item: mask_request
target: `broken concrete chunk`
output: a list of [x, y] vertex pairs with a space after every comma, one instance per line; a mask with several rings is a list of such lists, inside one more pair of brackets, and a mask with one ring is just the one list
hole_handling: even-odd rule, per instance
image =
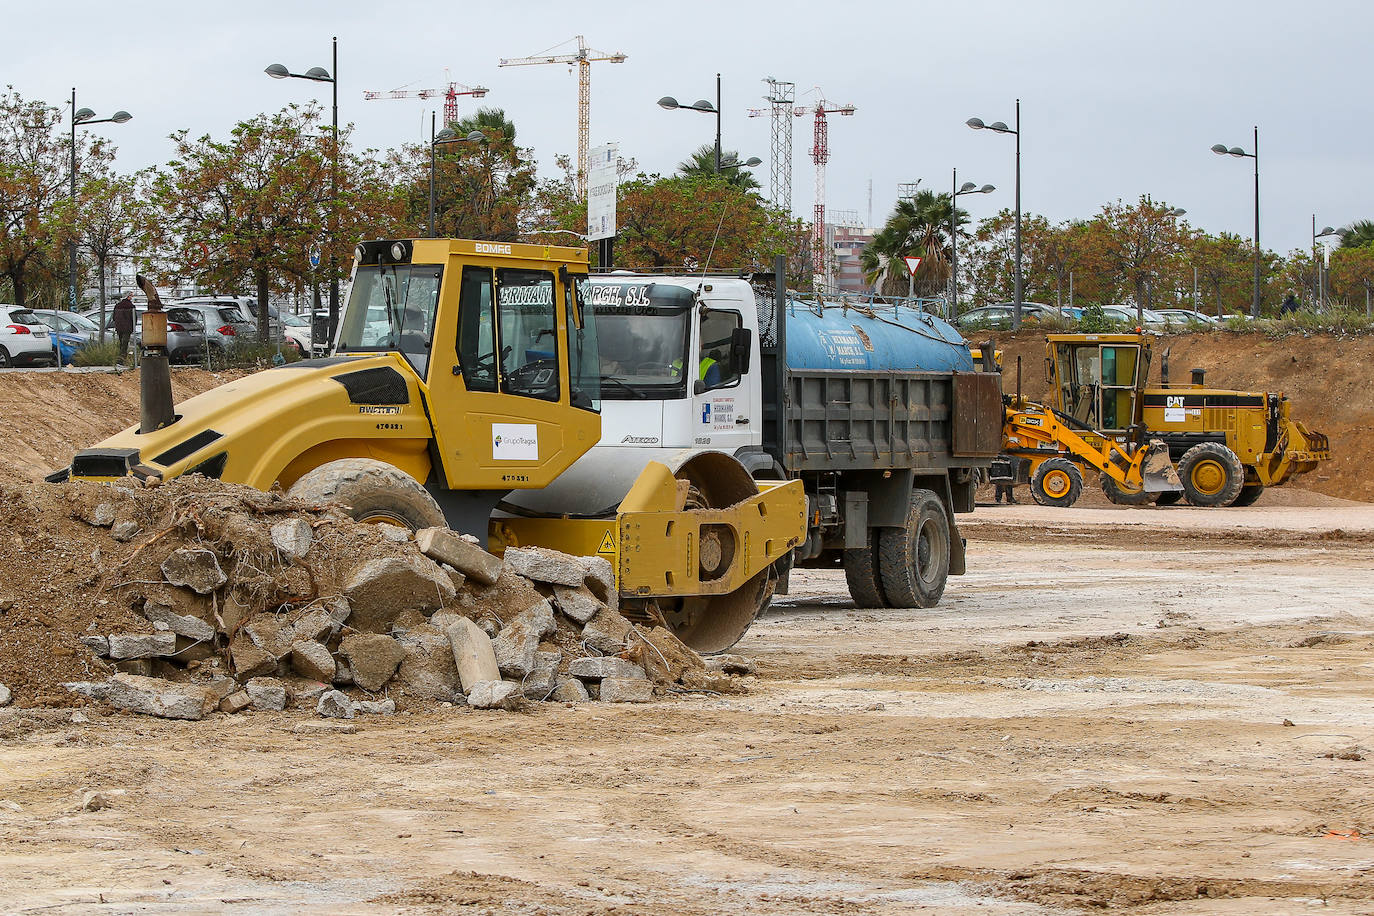
[[292, 634], [289, 629], [283, 627], [281, 622], [274, 614], [260, 614], [253, 617], [243, 628], [243, 632], [253, 644], [277, 661], [289, 655], [293, 643]]
[[354, 683], [371, 693], [379, 690], [395, 673], [405, 654], [400, 645], [389, 636], [371, 633], [356, 633], [345, 637], [340, 644], [340, 653], [348, 661]]
[[112, 634], [108, 637], [110, 657], [116, 659], [133, 659], [172, 655], [176, 648], [176, 634], [167, 631], [150, 634]]
[[116, 517], [116, 509], [113, 504], [107, 502], [96, 505], [84, 518], [91, 525], [97, 527], [111, 527]]
[[306, 556], [313, 542], [313, 530], [309, 522], [301, 518], [292, 518], [273, 525], [270, 531], [271, 544], [286, 561], [293, 562]]
[[574, 659], [569, 666], [569, 675], [586, 680], [598, 680], [607, 678], [624, 679], [646, 679], [646, 674], [642, 668], [622, 658], [607, 656]]
[[599, 698], [601, 702], [638, 703], [653, 701], [653, 683], [641, 678], [608, 677], [601, 680]]
[[612, 654], [618, 653], [626, 647], [630, 632], [630, 622], [615, 610], [607, 608], [601, 611], [584, 626], [582, 639], [588, 646], [603, 653]]
[[12, 692], [6, 685], [0, 684], [0, 707], [8, 706], [12, 701]]
[[232, 641], [230, 648], [230, 655], [235, 675], [242, 681], [252, 677], [272, 673], [276, 667], [276, 659], [253, 643], [246, 635], [241, 635]]
[[614, 571], [610, 562], [605, 557], [593, 556], [583, 558], [585, 569], [584, 582], [598, 598], [613, 609], [618, 608], [618, 595], [615, 584]]
[[345, 659], [336, 659], [336, 673], [332, 683], [337, 686], [350, 686], [354, 683], [351, 669]]
[[118, 708], [142, 714], [166, 718], [198, 720], [203, 717], [209, 698], [205, 690], [195, 685], [169, 682], [161, 679], [118, 673], [105, 682], [78, 682], [64, 684], [68, 689], [80, 695], [103, 700]]
[[740, 655], [728, 653], [705, 657], [704, 661], [707, 672], [729, 675], [753, 675], [756, 671], [756, 664], [753, 659]]
[[552, 549], [536, 547], [508, 548], [504, 553], [504, 560], [516, 573], [534, 581], [573, 587], [582, 585], [586, 575], [586, 567], [581, 558], [574, 557]]
[[407, 609], [426, 610], [439, 608], [456, 594], [452, 581], [433, 561], [425, 557], [412, 555], [408, 557], [388, 557], [370, 560], [355, 569], [345, 582], [343, 591], [352, 609], [349, 623], [354, 629], [376, 633], [386, 632], [400, 612]]
[[212, 701], [217, 702], [240, 689], [238, 683], [232, 678], [221, 675], [217, 675], [197, 682], [205, 691]]
[[559, 611], [573, 621], [584, 625], [606, 606], [600, 601], [587, 586], [570, 587], [554, 585], [554, 599]]
[[411, 531], [407, 528], [389, 524], [377, 524], [374, 529], [376, 534], [380, 535], [381, 539], [397, 543], [405, 543], [409, 541], [411, 537]]
[[435, 560], [450, 565], [465, 575], [484, 585], [494, 584], [500, 575], [502, 564], [501, 560], [447, 528], [424, 528], [416, 534], [416, 543], [422, 553]]
[[535, 666], [530, 674], [522, 679], [522, 691], [527, 698], [541, 701], [551, 696], [559, 680], [558, 667], [562, 659], [562, 653], [558, 651], [537, 651]]
[[195, 641], [208, 641], [214, 638], [216, 632], [210, 624], [195, 616], [178, 614], [172, 606], [147, 598], [142, 605], [142, 614], [156, 625], [160, 624], [173, 633]]
[[586, 687], [581, 680], [573, 677], [564, 677], [559, 679], [550, 699], [557, 702], [586, 702], [590, 698]]
[[390, 699], [386, 699], [381, 701], [360, 701], [355, 703], [355, 709], [357, 714], [386, 715], [393, 715], [396, 711], [396, 705], [394, 700]]
[[117, 672], [147, 677], [152, 677], [154, 673], [152, 660], [147, 658], [131, 659], [118, 660], [113, 663]]
[[430, 625], [422, 625], [396, 638], [405, 654], [396, 676], [410, 695], [450, 702], [455, 699], [459, 684], [459, 677], [451, 642], [447, 635]]
[[137, 523], [128, 519], [115, 522], [111, 528], [111, 537], [115, 540], [122, 543], [130, 541], [140, 533], [141, 529]]
[[471, 619], [461, 618], [446, 630], [461, 686], [465, 692], [471, 690], [477, 683], [500, 681], [500, 671], [489, 637]]
[[498, 680], [479, 682], [467, 694], [467, 703], [474, 708], [483, 709], [503, 708], [508, 709], [516, 708], [523, 700], [519, 684]]
[[188, 587], [200, 594], [208, 594], [223, 585], [227, 579], [214, 553], [208, 549], [198, 548], [180, 548], [167, 557], [160, 566], [165, 579], [171, 584]]
[[317, 642], [297, 642], [291, 647], [291, 666], [302, 676], [324, 683], [332, 683], [337, 667], [333, 657], [326, 647]]
[[83, 811], [98, 811], [111, 806], [120, 798], [128, 793], [126, 789], [108, 789], [102, 790], [87, 791], [83, 795], [81, 807]]
[[491, 644], [501, 673], [511, 676], [523, 678], [534, 670], [540, 640], [554, 631], [556, 627], [551, 608], [547, 600], [542, 600], [518, 615], [502, 628]]
[[87, 635], [77, 638], [80, 643], [92, 649], [98, 656], [109, 657], [109, 641], [107, 637], [95, 635]]
[[256, 708], [265, 710], [276, 711], [285, 710], [288, 698], [288, 694], [285, 686], [279, 679], [268, 677], [258, 677], [250, 679], [244, 687]]
[[253, 705], [253, 699], [246, 690], [241, 690], [228, 695], [219, 701], [219, 710], [229, 714], [236, 714]]
[[356, 708], [351, 699], [340, 690], [329, 690], [320, 696], [316, 706], [317, 715], [330, 718], [353, 719], [356, 714]]

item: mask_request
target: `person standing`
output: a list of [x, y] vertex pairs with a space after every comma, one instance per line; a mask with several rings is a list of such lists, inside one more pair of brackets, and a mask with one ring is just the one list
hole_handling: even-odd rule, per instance
[[116, 364], [123, 364], [127, 355], [128, 343], [134, 328], [135, 309], [130, 295], [126, 294], [114, 307], [112, 314], [113, 327], [118, 339], [118, 352]]
[[1286, 295], [1279, 309], [1279, 315], [1282, 316], [1298, 311], [1300, 307], [1293, 290], [1288, 290]]

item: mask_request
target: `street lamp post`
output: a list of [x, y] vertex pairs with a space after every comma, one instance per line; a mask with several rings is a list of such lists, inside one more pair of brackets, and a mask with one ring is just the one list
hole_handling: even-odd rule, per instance
[[[73, 86], [71, 98], [70, 165], [70, 198], [74, 215], [76, 208], [77, 178], [76, 130], [77, 124], [91, 125], [105, 123], [125, 123], [133, 118], [127, 111], [119, 110], [109, 118], [97, 119], [94, 112], [89, 108], [76, 109], [76, 90]], [[69, 271], [68, 306], [74, 312], [77, 306], [77, 241], [74, 233], [68, 245]], [[104, 289], [99, 292], [103, 322], [104, 306]], [[59, 344], [58, 359], [59, 369], [61, 364]]]
[[[332, 38], [332, 73], [320, 67], [313, 67], [302, 74], [292, 73], [283, 64], [271, 64], [264, 71], [274, 79], [296, 78], [332, 84], [332, 118], [331, 205], [328, 220], [331, 280], [329, 312], [329, 340], [333, 340], [338, 325], [339, 297], [339, 287], [336, 245], [338, 198], [338, 168], [339, 146], [338, 123], [338, 72], [337, 36]], [[265, 311], [268, 304], [264, 302], [259, 305]]]
[[1223, 144], [1214, 144], [1210, 150], [1219, 155], [1229, 155], [1236, 158], [1252, 158], [1254, 162], [1254, 245], [1252, 318], [1260, 318], [1261, 300], [1261, 253], [1259, 231], [1260, 233], [1260, 210], [1258, 152], [1258, 129], [1256, 124], [1254, 128], [1254, 151], [1248, 153], [1239, 147], [1227, 147]]
[[453, 129], [447, 127], [434, 134], [435, 116], [432, 111], [430, 163], [428, 213], [428, 237], [433, 238], [437, 237], [436, 223], [435, 184], [436, 156], [435, 151], [437, 146], [446, 144], [483, 141], [487, 138], [481, 130], [474, 130], [460, 138]]
[[957, 169], [952, 169], [951, 213], [950, 218], [951, 253], [951, 296], [950, 321], [958, 316], [957, 243], [957, 197], [967, 194], [981, 194], [990, 193], [996, 189], [992, 184], [985, 184], [980, 187], [971, 182], [966, 182], [960, 187], [957, 181]]
[[1009, 128], [1004, 122], [998, 121], [987, 125], [978, 117], [971, 118], [965, 123], [971, 128], [977, 130], [988, 129], [998, 133], [1011, 134], [1015, 136], [1015, 205], [1014, 223], [1015, 245], [1014, 278], [1013, 329], [1020, 329], [1022, 318], [1023, 279], [1022, 268], [1021, 186], [1021, 144], [1020, 103], [1018, 98], [1015, 103], [1015, 128]]
[[718, 72], [717, 79], [716, 103], [713, 107], [709, 100], [699, 100], [689, 105], [680, 104], [674, 97], [666, 96], [660, 99], [657, 104], [666, 110], [684, 109], [715, 115], [716, 123], [716, 129], [714, 155], [714, 172], [718, 174], [722, 168], [721, 113], [721, 76]]
[[1338, 231], [1329, 226], [1324, 227], [1319, 233], [1316, 228], [1315, 213], [1312, 217], [1312, 246], [1316, 276], [1315, 292], [1317, 300], [1318, 310], [1324, 311], [1326, 306], [1325, 299], [1324, 270], [1325, 252], [1318, 253], [1317, 239], [1339, 235]]

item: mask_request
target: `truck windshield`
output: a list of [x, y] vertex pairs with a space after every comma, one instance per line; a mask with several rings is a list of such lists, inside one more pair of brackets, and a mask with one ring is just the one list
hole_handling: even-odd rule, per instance
[[600, 366], [601, 398], [606, 400], [653, 399], [671, 399], [683, 396], [689, 372], [683, 372], [687, 357], [688, 323], [695, 297], [691, 290], [682, 287], [639, 280], [618, 282], [611, 278], [598, 278], [581, 282], [579, 290], [583, 303], [595, 312], [596, 339]]
[[430, 352], [432, 332], [443, 269], [437, 265], [360, 266], [355, 276], [347, 305], [340, 324], [338, 352], [383, 351], [400, 351], [423, 378]]

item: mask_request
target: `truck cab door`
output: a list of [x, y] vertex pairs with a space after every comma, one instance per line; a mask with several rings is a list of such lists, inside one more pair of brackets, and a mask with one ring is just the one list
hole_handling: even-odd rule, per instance
[[757, 345], [735, 302], [731, 301], [729, 307], [710, 306], [702, 309], [696, 327], [696, 358], [693, 369], [694, 444], [730, 452], [753, 443], [755, 430], [761, 428], [757, 386], [750, 383], [753, 355]]

